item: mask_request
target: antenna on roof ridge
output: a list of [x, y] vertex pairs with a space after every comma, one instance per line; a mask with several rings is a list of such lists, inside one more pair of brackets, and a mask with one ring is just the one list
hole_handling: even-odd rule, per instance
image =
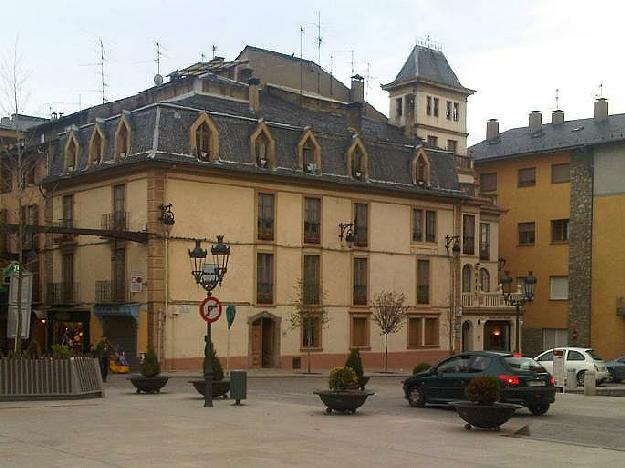
[[157, 65], [157, 73], [154, 77], [154, 83], [157, 87], [163, 83], [163, 78], [161, 74], [160, 73], [160, 59], [161, 55], [162, 55], [160, 42], [156, 41], [155, 40], [156, 50], [156, 57], [155, 61]]
[[596, 99], [603, 99], [603, 83], [600, 83], [598, 87], [598, 91], [596, 95], [595, 96]]
[[105, 64], [105, 51], [103, 43], [101, 36], [99, 39], [100, 49], [100, 61], [98, 64], [100, 67], [101, 89], [102, 102], [104, 105], [107, 101], [105, 95], [105, 88], [109, 85], [105, 81], [104, 62]]
[[317, 39], [316, 37], [317, 45], [318, 59], [317, 63], [318, 67], [317, 74], [317, 92], [321, 94], [321, 88], [320, 84], [321, 80], [321, 43], [322, 45], [321, 26], [320, 11], [318, 11], [317, 34]]
[[201, 62], [205, 62], [206, 60], [206, 56], [204, 52], [202, 50], [200, 54], [201, 56]]
[[556, 89], [555, 92], [555, 109], [558, 110], [559, 110], [559, 89]]
[[442, 51], [442, 47], [441, 43], [438, 42], [431, 39], [430, 35], [427, 35], [426, 38], [421, 38], [417, 37], [416, 41], [416, 45], [427, 48], [428, 49], [438, 51]]
[[300, 68], [300, 100], [303, 93], [303, 47], [304, 33], [304, 29], [303, 25], [300, 25], [300, 64], [299, 62]]
[[218, 49], [217, 45], [214, 42], [211, 46], [212, 54], [212, 59], [215, 59], [215, 54]]

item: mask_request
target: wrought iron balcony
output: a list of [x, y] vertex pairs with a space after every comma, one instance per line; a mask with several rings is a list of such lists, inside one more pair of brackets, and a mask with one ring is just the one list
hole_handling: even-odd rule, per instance
[[79, 302], [80, 288], [79, 283], [71, 282], [59, 282], [55, 283], [47, 283], [47, 303], [52, 305], [69, 304], [75, 304]]
[[128, 302], [128, 292], [124, 282], [110, 281], [95, 281], [95, 303], [102, 304], [123, 303]]
[[119, 211], [102, 215], [101, 222], [101, 227], [103, 230], [114, 231], [126, 231], [128, 227], [128, 212]]

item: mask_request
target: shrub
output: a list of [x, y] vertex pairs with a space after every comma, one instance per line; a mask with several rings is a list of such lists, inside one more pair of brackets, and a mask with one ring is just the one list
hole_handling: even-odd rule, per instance
[[351, 368], [355, 373], [358, 378], [361, 378], [364, 374], [361, 357], [358, 348], [352, 348], [348, 357], [346, 361], [345, 366]]
[[222, 366], [218, 357], [217, 356], [215, 348], [213, 344], [212, 349], [212, 362], [213, 380], [218, 381], [222, 380], [224, 377], [224, 372]]
[[472, 378], [465, 390], [465, 394], [469, 400], [484, 405], [490, 405], [499, 400], [501, 387], [498, 379], [491, 376], [485, 376], [479, 377]]
[[72, 353], [69, 347], [65, 345], [52, 345], [52, 352], [53, 358], [58, 359], [66, 359], [71, 357]]
[[329, 388], [332, 390], [345, 390], [351, 387], [356, 386], [358, 381], [357, 376], [353, 369], [349, 367], [336, 367], [330, 372], [329, 379]]
[[430, 369], [431, 366], [427, 363], [422, 362], [422, 363], [417, 364], [413, 369], [413, 375], [427, 370]]
[[154, 350], [150, 348], [147, 352], [143, 362], [141, 366], [141, 374], [145, 377], [154, 377], [160, 374], [160, 366]]

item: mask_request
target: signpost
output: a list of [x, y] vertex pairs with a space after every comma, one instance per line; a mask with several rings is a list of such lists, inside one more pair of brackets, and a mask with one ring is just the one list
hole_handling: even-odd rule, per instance
[[212, 364], [212, 338], [211, 325], [221, 317], [222, 311], [222, 307], [217, 297], [208, 295], [201, 303], [199, 309], [200, 315], [207, 324], [207, 331], [205, 339], [205, 352], [204, 367], [205, 389], [205, 407], [213, 407], [212, 390], [213, 373]]
[[[17, 340], [18, 334], [21, 339], [28, 339], [30, 335], [30, 321], [32, 306], [32, 273], [25, 271], [21, 271], [21, 288], [18, 284], [20, 280], [19, 276], [20, 272], [10, 272], [8, 309], [7, 338], [14, 338]], [[17, 292], [21, 289], [21, 294]]]
[[231, 304], [226, 307], [226, 316], [228, 325], [227, 344], [227, 353], [226, 368], [226, 372], [229, 372], [229, 365], [230, 343], [230, 330], [235, 318], [236, 314], [236, 307]]
[[564, 357], [565, 351], [564, 349], [554, 349], [553, 354], [553, 372], [554, 382], [556, 387], [564, 388], [565, 376], [565, 361]]

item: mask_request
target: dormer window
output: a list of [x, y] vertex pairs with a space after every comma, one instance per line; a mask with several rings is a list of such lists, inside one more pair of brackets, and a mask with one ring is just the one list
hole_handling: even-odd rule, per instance
[[258, 167], [263, 168], [271, 168], [275, 167], [275, 143], [267, 126], [264, 122], [262, 122], [257, 129], [250, 137], [250, 144], [253, 160]]
[[118, 125], [117, 129], [115, 133], [115, 148], [114, 159], [117, 160], [126, 158], [129, 153], [130, 149], [130, 143], [131, 133], [129, 124], [127, 118], [125, 114], [123, 114]]
[[93, 132], [91, 139], [89, 150], [89, 161], [90, 165], [96, 165], [101, 163], [103, 159], [105, 150], [105, 138], [99, 126], [100, 125], [96, 125]]
[[321, 170], [320, 163], [321, 148], [311, 130], [306, 131], [306, 132], [298, 145], [298, 155], [302, 170], [306, 173], [313, 174], [319, 174]]
[[353, 179], [364, 181], [368, 178], [368, 156], [361, 140], [357, 135], [347, 152], [348, 169]]
[[67, 140], [65, 147], [65, 171], [69, 172], [74, 171], [77, 169], [78, 156], [79, 152], [79, 146], [74, 133], [70, 133]]
[[420, 186], [430, 186], [430, 163], [427, 154], [421, 147], [413, 159], [412, 167], [413, 175], [413, 183], [414, 183]]
[[191, 154], [195, 155], [200, 161], [214, 161], [219, 159], [219, 137], [216, 126], [207, 113], [202, 113], [198, 118], [191, 126], [189, 132], [190, 146]]

